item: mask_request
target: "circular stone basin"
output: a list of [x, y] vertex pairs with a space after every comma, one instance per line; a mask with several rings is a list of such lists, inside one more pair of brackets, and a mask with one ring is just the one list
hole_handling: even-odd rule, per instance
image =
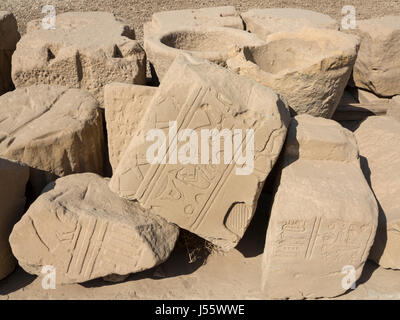
[[170, 32], [162, 36], [160, 40], [162, 44], [172, 48], [182, 50], [194, 52], [212, 52], [227, 53], [229, 49], [235, 46], [242, 47], [248, 45], [261, 45], [261, 40], [254, 36], [254, 35], [241, 30], [225, 28], [215, 28], [217, 29], [205, 30], [182, 30]]
[[286, 72], [290, 70], [302, 70], [320, 61], [329, 54], [327, 48], [322, 48], [317, 41], [313, 41], [295, 38], [288, 38], [286, 39], [272, 40], [265, 45], [256, 47], [247, 47], [244, 49], [244, 53], [247, 60], [252, 62], [265, 72], [276, 74], [282, 72]]

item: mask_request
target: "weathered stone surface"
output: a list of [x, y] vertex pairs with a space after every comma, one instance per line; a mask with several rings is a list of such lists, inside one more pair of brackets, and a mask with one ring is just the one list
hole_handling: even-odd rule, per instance
[[25, 194], [26, 184], [29, 177], [29, 168], [18, 163], [0, 158], [0, 280], [4, 278], [13, 271], [16, 265], [16, 260], [12, 254], [8, 239], [14, 225], [23, 213], [25, 202]]
[[349, 78], [357, 55], [358, 45], [358, 39], [354, 36], [345, 34], [338, 31], [317, 29], [303, 29], [298, 32], [285, 32], [273, 34], [268, 37], [265, 45], [256, 47], [245, 47], [234, 57], [227, 61], [227, 66], [239, 74], [245, 76], [271, 88], [278, 93], [283, 95], [287, 100], [293, 115], [305, 113], [315, 116], [331, 118], [339, 102]]
[[157, 87], [144, 86], [120, 83], [113, 83], [105, 86], [104, 92], [105, 96], [104, 98], [106, 125], [108, 136], [108, 143], [109, 159], [114, 172], [123, 153], [127, 147], [145, 111], [149, 105], [152, 98], [157, 91]]
[[394, 118], [399, 121], [400, 121], [400, 95], [392, 98], [391, 101], [390, 106], [387, 112], [387, 115]]
[[327, 15], [308, 10], [292, 8], [273, 8], [271, 9], [252, 9], [246, 12], [241, 15], [246, 25], [246, 30], [247, 30], [255, 34], [265, 41], [270, 34], [280, 32], [295, 32], [305, 28], [319, 28], [339, 30], [339, 26], [338, 22]]
[[308, 115], [300, 115], [293, 119], [289, 129], [285, 147], [281, 174], [275, 196], [268, 227], [263, 258], [263, 285], [266, 296], [276, 298], [301, 298], [330, 297], [338, 295], [347, 291], [342, 286], [343, 279], [349, 271], [342, 273], [345, 266], [354, 266], [354, 280], [359, 278], [374, 238], [378, 219], [378, 209], [374, 196], [367, 183], [360, 168], [357, 144], [353, 134], [334, 121], [321, 118], [315, 118]]
[[188, 9], [168, 11], [157, 12], [152, 15], [152, 20], [144, 25], [144, 32], [145, 36], [149, 36], [152, 33], [169, 30], [174, 30], [183, 27], [199, 27], [203, 26], [208, 27], [228, 27], [243, 30], [244, 28], [243, 22], [234, 6], [223, 6], [221, 7], [217, 7], [194, 9]]
[[84, 173], [61, 178], [46, 187], [45, 192], [31, 206], [27, 212], [14, 228], [10, 237], [10, 241], [13, 252], [22, 267], [31, 274], [40, 274], [43, 266], [52, 264], [56, 269], [58, 283], [80, 283], [96, 278], [114, 274], [124, 275], [148, 269], [166, 260], [173, 249], [179, 233], [179, 228], [143, 209], [136, 203], [122, 199], [108, 189], [108, 180], [92, 173]]
[[12, 58], [12, 76], [16, 87], [38, 84], [45, 84], [60, 85], [75, 88], [81, 88], [87, 90], [95, 96], [102, 107], [103, 97], [103, 86], [114, 81], [141, 84], [146, 84], [146, 61], [145, 52], [138, 42], [134, 40], [134, 31], [122, 20], [110, 13], [102, 12], [70, 12], [57, 15], [57, 24], [55, 30], [45, 30], [39, 27], [35, 27], [40, 21], [33, 22], [29, 28], [29, 32], [22, 37]]
[[172, 30], [170, 29], [165, 30], [145, 36], [144, 41], [144, 45], [148, 59], [151, 65], [153, 77], [161, 81], [163, 77], [174, 60], [176, 56], [183, 52], [190, 53], [195, 56], [206, 59], [224, 66], [231, 50], [236, 47], [251, 46], [258, 46], [266, 43], [256, 36], [241, 30], [231, 28], [213, 27], [185, 27]]
[[363, 120], [370, 116], [379, 115], [386, 115], [388, 111], [391, 107], [392, 102], [391, 99], [385, 99], [376, 97], [372, 93], [368, 93], [363, 90], [358, 90], [355, 88], [349, 88], [345, 90], [338, 107], [336, 109], [332, 119], [338, 121], [358, 121]]
[[[145, 208], [153, 208], [155, 213], [180, 226], [210, 241], [224, 250], [228, 250], [234, 247], [242, 237], [254, 213], [259, 195], [265, 180], [279, 154], [285, 137], [289, 115], [286, 106], [272, 90], [231, 72], [210, 62], [190, 56], [181, 55], [177, 57], [166, 75], [119, 164], [110, 182], [110, 188], [121, 196], [131, 200], [137, 199]], [[226, 140], [232, 142], [232, 137], [225, 140], [223, 149], [212, 150], [209, 136], [200, 139], [205, 146], [200, 152], [195, 146], [203, 129], [225, 131], [229, 135], [235, 128], [239, 131], [235, 134], [238, 138], [234, 146], [234, 154], [239, 155], [239, 146], [251, 149], [251, 142], [245, 143], [250, 136], [245, 130], [254, 129], [254, 157], [247, 151], [243, 150], [254, 163], [253, 169], [250, 161], [241, 165], [230, 157], [225, 161], [225, 153], [228, 157], [233, 146], [226, 145]], [[179, 136], [179, 142], [166, 143], [167, 155], [165, 164], [153, 162], [145, 155], [154, 147], [154, 143], [147, 141], [146, 137], [150, 129], [158, 128], [168, 137], [173, 140]], [[195, 136], [189, 143], [184, 129], [193, 129]], [[216, 151], [221, 160], [212, 162], [209, 157]], [[191, 159], [187, 159], [187, 147], [196, 154]], [[175, 134], [170, 122], [174, 122], [180, 133]], [[221, 136], [214, 134], [215, 140], [219, 140], [222, 146]], [[179, 149], [178, 161], [173, 160]]]
[[370, 258], [385, 268], [400, 269], [400, 203], [399, 199], [400, 189], [400, 122], [388, 117], [383, 116], [381, 117], [370, 117], [363, 122], [355, 132], [361, 155], [364, 159], [362, 169], [367, 180], [368, 180], [380, 206], [379, 223], [374, 245], [371, 250]]
[[38, 195], [45, 185], [59, 177], [73, 173], [92, 172], [102, 174], [104, 165], [104, 143], [102, 119], [97, 102], [89, 93], [78, 89], [69, 89], [65, 87], [41, 85], [17, 89], [0, 97], [0, 156], [9, 159], [21, 161], [31, 167], [30, 186], [34, 195]]
[[357, 87], [363, 88], [371, 91], [380, 96], [387, 97], [400, 94], [400, 16], [388, 16], [366, 20], [357, 20], [357, 29], [355, 29], [356, 34], [360, 36], [361, 42], [359, 53], [354, 67], [353, 76], [354, 82]]
[[17, 22], [13, 14], [5, 11], [0, 11], [0, 95], [5, 93], [14, 89], [14, 87], [11, 76], [11, 58], [14, 51], [16, 47], [16, 43], [19, 41], [20, 37], [18, 30]]

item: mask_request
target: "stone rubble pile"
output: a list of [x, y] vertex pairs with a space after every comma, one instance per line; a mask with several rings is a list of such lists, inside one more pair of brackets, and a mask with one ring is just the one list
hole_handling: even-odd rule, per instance
[[[101, 277], [114, 281], [123, 281], [127, 275], [155, 267], [168, 259], [178, 241], [180, 229], [184, 229], [210, 242], [216, 250], [231, 251], [243, 237], [252, 219], [263, 192], [274, 192], [272, 207], [265, 215], [269, 217], [261, 269], [260, 288], [266, 298], [309, 298], [332, 297], [345, 293], [350, 286], [343, 285], [344, 269], [353, 268], [355, 282], [360, 276], [368, 258], [384, 268], [400, 269], [400, 16], [358, 21], [356, 30], [339, 30], [339, 23], [326, 15], [302, 9], [253, 9], [241, 14], [233, 6], [159, 12], [144, 26], [144, 43], [142, 47], [129, 23], [108, 12], [71, 12], [57, 15], [56, 29], [43, 30], [40, 19], [30, 22], [21, 40], [14, 15], [0, 11], [0, 279], [7, 277], [18, 263], [27, 272], [41, 276], [43, 266], [55, 266], [58, 284], [79, 283]], [[146, 78], [147, 64], [151, 71], [151, 79]], [[218, 152], [202, 154], [216, 147]], [[244, 161], [244, 154], [250, 155], [250, 162]]]

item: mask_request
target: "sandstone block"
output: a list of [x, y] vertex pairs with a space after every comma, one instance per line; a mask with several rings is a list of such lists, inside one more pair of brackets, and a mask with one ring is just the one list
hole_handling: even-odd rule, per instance
[[137, 127], [144, 113], [149, 106], [151, 100], [158, 88], [154, 87], [119, 83], [113, 83], [105, 86], [104, 91], [105, 96], [104, 99], [106, 124], [108, 137], [108, 143], [109, 159], [114, 172], [115, 170]]
[[20, 38], [20, 35], [18, 31], [17, 21], [11, 12], [0, 11], [0, 95], [5, 93], [14, 89], [14, 87], [11, 76], [11, 58], [14, 51], [15, 51], [16, 45]]
[[160, 82], [177, 55], [181, 53], [189, 53], [197, 57], [206, 59], [213, 62], [224, 66], [229, 56], [231, 50], [236, 47], [251, 46], [258, 46], [265, 43], [254, 35], [241, 30], [231, 28], [213, 27], [182, 27], [184, 28], [161, 30], [157, 33], [152, 33], [144, 38], [144, 45], [148, 59], [151, 65], [153, 77]]
[[13, 56], [12, 76], [16, 87], [28, 86], [38, 84], [46, 84], [66, 86], [72, 88], [79, 88], [87, 90], [95, 96], [102, 107], [103, 103], [103, 88], [107, 83], [118, 82], [145, 84], [146, 80], [146, 61], [145, 52], [138, 42], [134, 40], [134, 32], [124, 21], [110, 13], [102, 12], [69, 12], [57, 15], [57, 24], [55, 30], [45, 30], [37, 26], [39, 21], [32, 22], [28, 29], [29, 32], [22, 37]]
[[371, 250], [370, 258], [385, 268], [400, 269], [400, 204], [399, 200], [400, 188], [400, 122], [390, 117], [381, 116], [383, 117], [370, 117], [365, 120], [355, 132], [360, 151], [360, 154], [363, 158], [363, 171], [366, 178], [369, 182], [372, 189], [380, 206], [379, 221], [377, 232], [374, 244]]
[[270, 35], [267, 40], [265, 45], [255, 47], [247, 46], [240, 50], [237, 55], [227, 61], [228, 67], [240, 74], [271, 88], [286, 98], [291, 109], [292, 115], [305, 113], [315, 116], [330, 118], [337, 107], [348, 81], [357, 55], [358, 41], [356, 37], [332, 30], [310, 29], [304, 29], [298, 32], [283, 32]]
[[108, 189], [108, 180], [95, 174], [85, 173], [61, 178], [46, 187], [45, 192], [31, 206], [27, 212], [14, 228], [10, 238], [12, 250], [22, 267], [29, 273], [40, 275], [43, 266], [50, 265], [56, 268], [56, 282], [62, 284], [83, 282], [96, 278], [114, 274], [123, 275], [148, 269], [166, 260], [173, 249], [179, 233], [179, 229], [173, 225], [143, 209], [138, 204], [120, 198]]
[[366, 89], [373, 92], [378, 96], [389, 97], [400, 94], [400, 16], [387, 16], [366, 20], [357, 20], [357, 28], [355, 32], [361, 39], [360, 49], [358, 55], [354, 68], [353, 75], [354, 82], [357, 87]]
[[400, 95], [392, 98], [391, 101], [390, 106], [387, 112], [387, 115], [394, 118], [399, 121], [400, 121]]
[[334, 121], [321, 118], [315, 118], [308, 115], [300, 115], [293, 119], [289, 129], [283, 156], [282, 169], [277, 183], [278, 187], [275, 195], [268, 227], [263, 258], [263, 289], [269, 298], [311, 298], [336, 296], [345, 292], [351, 284], [346, 288], [347, 282], [343, 285], [343, 279], [349, 271], [355, 280], [359, 278], [373, 242], [377, 225], [378, 215], [377, 204], [360, 168], [357, 144], [352, 133]]
[[[176, 58], [158, 89], [137, 130], [121, 160], [110, 182], [111, 189], [123, 197], [132, 200], [137, 200], [146, 208], [153, 208], [155, 213], [180, 226], [210, 241], [224, 250], [229, 250], [235, 246], [243, 235], [254, 213], [259, 195], [265, 180], [280, 152], [285, 136], [289, 115], [286, 106], [272, 90], [231, 72], [213, 63], [190, 56], [181, 55]], [[160, 161], [154, 161], [148, 156], [156, 145], [148, 140], [149, 133], [161, 135], [158, 141], [160, 148], [153, 153]], [[249, 161], [235, 161], [239, 153]], [[163, 135], [172, 141], [162, 140]], [[251, 136], [255, 137], [251, 144]], [[165, 153], [161, 150], [165, 145]], [[221, 142], [219, 149], [217, 141]]]
[[12, 254], [8, 239], [14, 225], [20, 218], [24, 211], [25, 199], [25, 193], [26, 185], [29, 175], [29, 168], [18, 163], [1, 158], [0, 159], [0, 280], [4, 278], [13, 271], [16, 265], [16, 260]]
[[243, 22], [234, 6], [220, 6], [222, 7], [217, 7], [194, 9], [188, 9], [168, 11], [157, 12], [152, 15], [152, 20], [144, 26], [144, 33], [146, 37], [152, 33], [162, 31], [166, 31], [167, 29], [174, 30], [183, 27], [199, 27], [203, 26], [208, 27], [228, 27], [242, 30], [244, 29]]
[[269, 9], [252, 9], [246, 12], [241, 15], [246, 25], [246, 30], [259, 36], [261, 39], [266, 40], [269, 35], [278, 32], [295, 32], [305, 28], [317, 28], [339, 30], [339, 26], [338, 22], [327, 15], [309, 10], [290, 8], [273, 8]]
[[39, 195], [44, 186], [58, 177], [73, 173], [88, 172], [102, 173], [104, 166], [104, 143], [102, 117], [96, 100], [87, 92], [77, 89], [69, 89], [64, 87], [41, 85], [17, 89], [0, 97], [0, 156], [9, 159], [20, 161], [28, 165], [31, 169], [30, 186], [34, 195]]

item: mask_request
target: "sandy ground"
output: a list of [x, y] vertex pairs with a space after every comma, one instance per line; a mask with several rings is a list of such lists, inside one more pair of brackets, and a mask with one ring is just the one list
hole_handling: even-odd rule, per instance
[[340, 20], [342, 16], [341, 10], [344, 5], [355, 5], [357, 18], [362, 19], [381, 16], [391, 14], [396, 15], [400, 15], [400, 0], [331, 0], [327, 1], [317, 0], [286, 0], [282, 1], [274, 0], [204, 0], [200, 1], [192, 0], [0, 0], [0, 10], [7, 10], [13, 12], [17, 18], [21, 32], [24, 32], [26, 24], [29, 20], [40, 18], [44, 16], [41, 12], [41, 8], [47, 4], [53, 5], [58, 13], [69, 11], [107, 11], [112, 12], [124, 18], [136, 29], [137, 39], [142, 39], [142, 24], [150, 19], [153, 12], [175, 9], [194, 8], [228, 5], [234, 5], [241, 13], [251, 8], [286, 7], [301, 8], [314, 10], [327, 14], [336, 19]]
[[[236, 249], [225, 255], [215, 254], [208, 256], [206, 262], [203, 256], [193, 262], [190, 261], [187, 249], [182, 243], [178, 244], [170, 259], [160, 267], [130, 276], [125, 282], [116, 284], [108, 283], [100, 279], [83, 284], [59, 286], [54, 290], [43, 290], [41, 284], [41, 278], [30, 275], [19, 268], [10, 276], [0, 282], [0, 299], [207, 299], [264, 299], [260, 290], [261, 268], [261, 260], [264, 244], [269, 198], [264, 198], [260, 203], [255, 217], [245, 236]], [[254, 7], [291, 7], [306, 8], [325, 13], [339, 20], [341, 16], [342, 5], [352, 5], [356, 7], [357, 18], [362, 19], [390, 14], [400, 15], [400, 0], [313, 1], [309, 0], [264, 1], [256, 0], [243, 1], [235, 0], [224, 1], [208, 0], [198, 1], [188, 0], [54, 0], [0, 0], [0, 10], [12, 11], [16, 15], [21, 33], [25, 31], [26, 22], [43, 16], [41, 12], [42, 5], [53, 4], [59, 13], [67, 11], [110, 11], [123, 17], [135, 28], [138, 40], [142, 38], [142, 24], [150, 19], [152, 12], [172, 9], [205, 7], [223, 5], [233, 5], [242, 12]], [[400, 271], [386, 270], [381, 268], [369, 261], [356, 288], [337, 299], [400, 299]]]
[[[93, 280], [83, 284], [58, 286], [53, 290], [43, 290], [41, 283], [43, 278], [30, 275], [19, 268], [9, 277], [0, 282], [0, 300], [15, 299], [98, 299], [104, 300], [119, 299], [205, 299], [265, 299], [260, 289], [261, 277], [261, 260], [265, 239], [265, 235], [271, 196], [262, 196], [255, 216], [244, 237], [237, 247], [227, 254], [213, 254], [207, 257], [199, 254], [199, 259], [191, 263], [189, 257], [186, 246], [179, 243], [168, 261], [156, 268], [132, 275], [122, 283], [110, 283], [100, 279]], [[386, 270], [371, 262], [368, 262], [355, 290], [352, 290], [336, 299], [400, 299], [400, 271]]]

